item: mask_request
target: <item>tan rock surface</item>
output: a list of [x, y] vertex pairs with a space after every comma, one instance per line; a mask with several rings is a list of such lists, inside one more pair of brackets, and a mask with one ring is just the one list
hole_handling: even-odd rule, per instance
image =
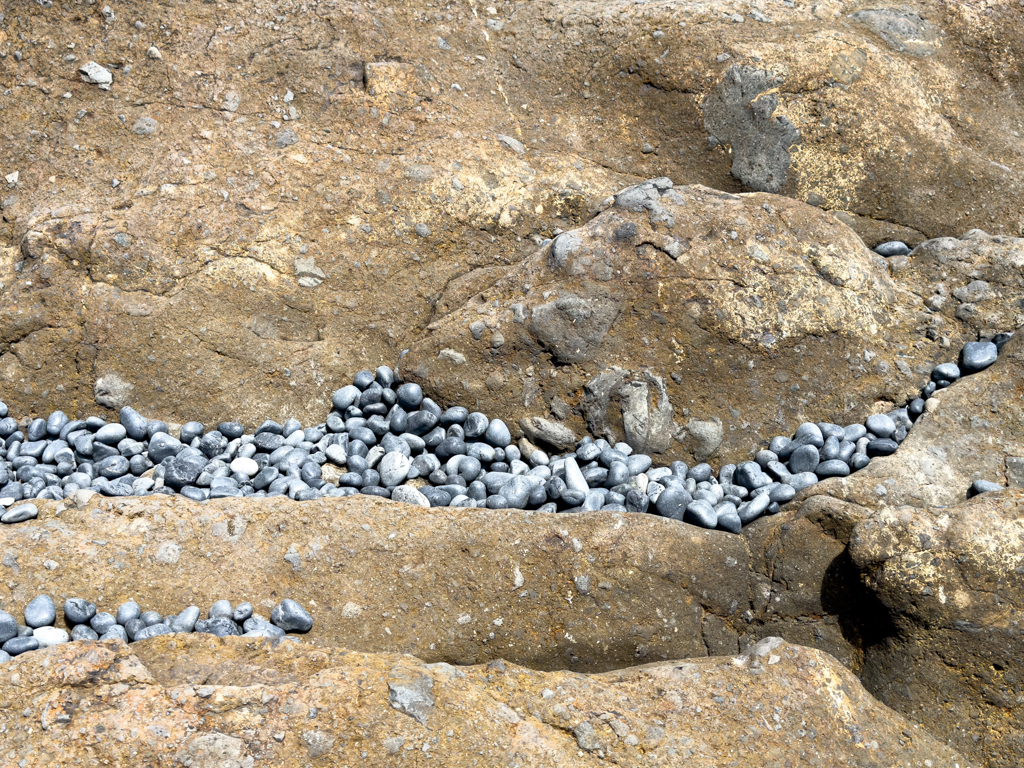
[[[889, 11], [845, 1], [754, 10], [747, 4], [515, 3], [475, 8], [383, 4], [321, 5], [304, 11], [287, 3], [184, 3], [171, 6], [127, 4], [106, 19], [101, 4], [26, 4], [0, 22], [0, 107], [5, 128], [0, 149], [0, 269], [5, 310], [0, 322], [0, 379], [16, 412], [92, 412], [97, 380], [115, 376], [142, 412], [177, 421], [298, 416], [305, 422], [321, 419], [332, 385], [363, 367], [392, 363], [448, 305], [458, 306], [533, 249], [531, 241], [585, 222], [593, 204], [630, 181], [663, 175], [734, 191], [733, 161], [755, 169], [762, 158], [784, 194], [933, 235], [958, 235], [974, 227], [1018, 236], [1024, 228], [1020, 212], [1022, 14], [1017, 3], [910, 3]], [[90, 61], [112, 74], [109, 91], [79, 77]], [[709, 145], [708, 126], [724, 124], [723, 143]], [[753, 72], [734, 88], [732, 72]], [[779, 142], [794, 131], [800, 138], [787, 148]]]
[[427, 660], [466, 664], [504, 658], [533, 667], [601, 671], [635, 663], [737, 652], [748, 602], [748, 557], [743, 538], [649, 515], [616, 514], [552, 515], [497, 510], [426, 509], [361, 497], [304, 502], [284, 500], [220, 500], [197, 505], [182, 498], [156, 497], [114, 500], [95, 496], [88, 506], [56, 513], [57, 504], [41, 502], [39, 520], [0, 528], [0, 606], [18, 611], [42, 591], [59, 601], [80, 595], [109, 611], [130, 598], [163, 614], [178, 613], [192, 603], [205, 610], [216, 600], [249, 601], [264, 615], [285, 596], [297, 599], [316, 620], [309, 641], [363, 651], [407, 652]]
[[1018, 661], [1024, 653], [1020, 613], [1024, 602], [1024, 490], [1010, 489], [946, 508], [918, 509], [900, 506], [882, 510], [856, 527], [849, 547], [852, 559], [885, 608], [893, 628], [885, 642], [867, 649], [862, 677], [866, 685], [878, 699], [918, 722], [968, 756], [996, 767], [1018, 764], [1024, 751], [1024, 683]]
[[446, 403], [467, 403], [514, 426], [522, 412], [546, 414], [556, 397], [576, 410], [567, 423], [578, 435], [590, 432], [613, 441], [624, 439], [638, 449], [703, 461], [711, 456], [695, 423], [718, 422], [718, 462], [748, 460], [760, 437], [790, 433], [803, 420], [863, 421], [877, 400], [905, 402], [927, 380], [914, 369], [929, 371], [944, 350], [917, 330], [928, 318], [920, 299], [894, 282], [883, 259], [869, 252], [851, 230], [828, 215], [782, 197], [760, 194], [734, 196], [697, 186], [656, 189], [647, 183], [621, 191], [614, 204], [594, 219], [527, 258], [456, 311], [428, 326], [426, 337], [403, 359], [402, 372]]
[[780, 766], [802, 763], [949, 767], [969, 765], [960, 755], [877, 703], [848, 671], [822, 652], [783, 643], [765, 643], [749, 656], [654, 664], [626, 671], [587, 676], [569, 672], [542, 673], [502, 663], [464, 668], [426, 664], [410, 656], [356, 653], [281, 643], [181, 636], [158, 638], [129, 647], [119, 643], [78, 643], [29, 654], [5, 665], [0, 680], [0, 718], [6, 759], [34, 766], [75, 759], [122, 764], [214, 766], [389, 765], [399, 759], [417, 765], [601, 765], [610, 760], [623, 765], [698, 765]]

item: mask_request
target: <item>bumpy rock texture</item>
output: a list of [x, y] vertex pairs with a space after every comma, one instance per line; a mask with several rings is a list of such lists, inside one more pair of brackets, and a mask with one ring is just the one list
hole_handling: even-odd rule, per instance
[[[621, 191], [601, 214], [579, 229], [559, 237], [427, 329], [429, 334], [404, 357], [401, 371], [445, 402], [467, 402], [512, 424], [521, 412], [546, 412], [559, 402], [571, 406], [567, 424], [578, 432], [629, 442], [634, 448], [697, 460], [743, 461], [749, 459], [755, 435], [787, 434], [802, 420], [862, 421], [877, 400], [903, 402], [923, 384], [933, 364], [949, 353], [918, 330], [929, 319], [920, 299], [893, 280], [884, 259], [868, 251], [848, 227], [804, 204], [769, 195], [730, 195], [698, 186], [672, 187], [668, 180], [658, 179]], [[464, 363], [455, 363], [444, 351], [457, 351]]]
[[964, 764], [963, 758], [867, 695], [854, 676], [823, 653], [780, 642], [765, 643], [746, 656], [647, 665], [633, 670], [588, 676], [567, 672], [542, 673], [506, 664], [459, 668], [392, 654], [362, 654], [269, 642], [165, 636], [127, 647], [120, 643], [78, 643], [35, 653], [6, 665], [0, 683], [2, 701], [27, 700], [30, 705], [0, 709], [6, 757], [38, 766], [50, 760], [246, 768], [253, 765], [393, 765], [395, 761], [456, 766], [493, 765], [656, 765], [720, 766], [725, 759], [739, 766], [780, 766], [806, 761], [829, 765], [850, 763], [947, 768]]
[[[125, 6], [104, 16], [102, 4], [27, 3], [0, 21], [0, 104], [5, 130], [0, 152], [0, 276], [5, 300], [0, 325], [0, 381], [15, 412], [90, 411], [94, 403], [131, 404], [172, 421], [297, 416], [306, 424], [324, 412], [331, 381], [397, 358], [431, 322], [488, 286], [541, 238], [580, 225], [609, 190], [660, 175], [740, 192], [733, 165], [770, 166], [783, 194], [845, 212], [866, 236], [882, 238], [901, 226], [928, 236], [955, 236], [977, 226], [999, 234], [1021, 235], [1020, 187], [1024, 10], [1017, 3], [911, 3], [888, 9], [841, 1], [754, 9], [748, 3], [670, 4], [543, 2], [497, 4], [476, 9], [387, 4], [193, 3]], [[758, 86], [725, 99], [731, 114], [744, 114], [752, 97], [757, 119], [711, 146], [707, 135], [735, 67]], [[110, 73], [109, 91], [78, 76], [92, 62]], [[518, 389], [529, 380], [502, 373]]]

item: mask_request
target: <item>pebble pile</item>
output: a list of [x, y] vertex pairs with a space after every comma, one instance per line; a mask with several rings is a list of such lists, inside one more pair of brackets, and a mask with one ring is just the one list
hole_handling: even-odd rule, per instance
[[254, 613], [253, 606], [246, 602], [234, 607], [226, 600], [217, 601], [209, 608], [207, 619], [201, 619], [201, 609], [192, 605], [177, 615], [161, 616], [157, 611], [145, 610], [134, 601], [123, 603], [114, 614], [98, 611], [96, 605], [81, 598], [70, 598], [65, 601], [63, 609], [65, 623], [69, 630], [55, 626], [57, 611], [52, 597], [40, 594], [25, 607], [23, 625], [18, 624], [16, 616], [0, 610], [0, 663], [26, 652], [79, 640], [119, 640], [131, 643], [160, 635], [193, 632], [211, 634], [218, 637], [233, 636], [270, 638], [285, 637], [289, 632], [306, 633], [312, 628], [313, 620], [305, 609], [294, 600], [285, 599], [272, 610], [269, 620]]
[[[403, 383], [389, 366], [358, 373], [352, 383], [332, 393], [333, 410], [324, 423], [304, 428], [298, 420], [266, 421], [250, 435], [239, 422], [225, 422], [209, 432], [198, 421], [183, 425], [175, 438], [165, 422], [148, 420], [129, 407], [121, 409], [119, 424], [96, 417], [76, 421], [59, 411], [30, 422], [24, 432], [0, 402], [0, 506], [9, 507], [0, 517], [3, 523], [17, 523], [38, 516], [35, 504], [17, 502], [34, 498], [58, 500], [82, 488], [113, 497], [179, 493], [195, 501], [231, 497], [288, 496], [296, 501], [364, 493], [428, 507], [438, 506], [535, 509], [547, 512], [607, 510], [656, 514], [700, 526], [736, 532], [763, 514], [773, 514], [801, 490], [829, 477], [845, 476], [867, 466], [874, 457], [892, 455], [924, 411], [926, 399], [964, 376], [991, 366], [1011, 334], [999, 334], [991, 340], [966, 343], [957, 362], [938, 365], [918, 397], [903, 408], [871, 416], [862, 424], [803, 423], [792, 437], [777, 436], [749, 462], [721, 467], [716, 474], [708, 463], [690, 467], [680, 461], [654, 469], [651, 456], [634, 453], [630, 445], [583, 438], [572, 453], [553, 456], [534, 448], [524, 457], [505, 423], [457, 405], [443, 410], [414, 383]], [[324, 481], [324, 465], [333, 465], [337, 484]]]

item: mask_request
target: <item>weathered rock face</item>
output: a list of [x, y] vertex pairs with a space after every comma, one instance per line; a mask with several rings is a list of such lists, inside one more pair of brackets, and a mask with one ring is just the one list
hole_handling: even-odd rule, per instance
[[128, 647], [120, 643], [76, 643], [29, 654], [7, 664], [0, 679], [0, 700], [18, 705], [0, 709], [6, 756], [39, 766], [54, 758], [97, 762], [241, 768], [264, 763], [285, 767], [311, 765], [389, 765], [400, 759], [449, 765], [604, 765], [609, 759], [624, 765], [721, 765], [725, 759], [743, 766], [779, 766], [800, 762], [914, 766], [926, 761], [937, 768], [966, 765], [962, 757], [868, 696], [854, 677], [824, 653], [776, 641], [762, 643], [746, 656], [647, 665], [628, 671], [589, 676], [568, 672], [544, 673], [496, 662], [486, 667], [454, 667], [391, 654], [362, 654], [293, 644], [168, 635]]
[[[1012, 3], [994, 5], [909, 3], [892, 10], [842, 2], [759, 10], [729, 5], [540, 2], [491, 6], [478, 13], [413, 4], [323, 6], [308, 14], [275, 4], [185, 2], [103, 14], [101, 6], [30, 3], [0, 23], [0, 107], [9, 126], [0, 149], [0, 271], [5, 311], [0, 320], [0, 376], [5, 398], [19, 413], [62, 409], [82, 416], [95, 408], [97, 380], [120, 379], [120, 400], [100, 393], [103, 405], [128, 400], [145, 413], [176, 421], [297, 416], [307, 423], [323, 417], [331, 384], [363, 367], [394, 362], [436, 317], [484, 289], [544, 237], [582, 224], [597, 201], [631, 181], [665, 175], [739, 192], [740, 180], [843, 211], [862, 222], [887, 221], [931, 236], [958, 235], [974, 227], [1021, 235], [1019, 178], [1024, 10]], [[724, 115], [731, 152], [707, 140]], [[598, 333], [609, 307], [595, 306], [591, 333]]]
[[177, 613], [192, 603], [206, 610], [215, 600], [248, 601], [265, 614], [285, 596], [300, 601], [315, 617], [309, 641], [364, 651], [408, 652], [426, 660], [465, 664], [504, 658], [537, 668], [601, 671], [638, 663], [737, 652], [746, 626], [741, 614], [749, 609], [748, 558], [743, 538], [650, 515], [616, 514], [554, 515], [501, 511], [420, 508], [366, 497], [308, 502], [241, 500], [197, 503], [157, 497], [115, 500], [95, 496], [87, 507], [55, 513], [58, 505], [41, 502], [39, 520], [0, 528], [0, 554], [4, 563], [0, 607], [19, 610], [40, 592], [61, 603], [68, 597], [85, 597], [105, 610], [130, 599], [164, 614]]
[[748, 459], [758, 436], [788, 433], [802, 420], [862, 420], [875, 400], [904, 400], [927, 380], [912, 369], [931, 370], [930, 355], [941, 352], [938, 343], [913, 344], [925, 313], [918, 299], [891, 280], [885, 261], [869, 252], [851, 231], [831, 217], [799, 203], [768, 195], [728, 195], [699, 186], [673, 187], [663, 178], [621, 191], [606, 210], [582, 228], [561, 235], [449, 315], [428, 327], [429, 334], [403, 359], [402, 372], [448, 403], [469, 403], [512, 424], [523, 411], [545, 413], [558, 401], [575, 408], [566, 424], [576, 431], [629, 442], [634, 448], [702, 460], [718, 455], [723, 461]]
[[986, 761], [989, 766], [1015, 766], [1024, 752], [1024, 687], [1019, 662], [1024, 650], [1020, 613], [1024, 600], [1024, 490], [985, 494], [968, 502], [942, 509], [887, 508], [856, 527], [850, 545], [851, 557], [886, 610], [894, 630], [884, 643], [868, 648], [862, 675], [865, 684], [880, 700], [918, 722], [972, 758]]
[[893, 456], [873, 459], [868, 467], [845, 478], [832, 478], [802, 493], [806, 496], [825, 494], [871, 508], [906, 505], [923, 508], [951, 506], [965, 499], [973, 481], [983, 479], [1005, 485], [1024, 486], [1024, 403], [1021, 399], [1021, 382], [1024, 375], [1024, 338], [1018, 333], [1003, 348], [997, 363], [983, 372], [966, 377], [928, 400], [928, 409]]

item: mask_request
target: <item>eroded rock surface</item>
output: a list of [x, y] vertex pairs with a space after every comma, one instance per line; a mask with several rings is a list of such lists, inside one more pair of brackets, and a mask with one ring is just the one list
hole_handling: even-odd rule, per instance
[[[577, 432], [625, 441], [637, 449], [702, 460], [716, 457], [722, 462], [748, 460], [759, 439], [789, 433], [803, 420], [861, 421], [878, 400], [905, 402], [922, 384], [944, 348], [923, 337], [928, 314], [919, 297], [905, 290], [890, 276], [888, 265], [837, 220], [802, 204], [772, 195], [730, 195], [698, 186], [675, 187], [665, 178], [621, 190], [603, 213], [577, 230], [559, 236], [453, 312], [429, 326], [426, 338], [413, 346], [402, 362], [402, 372], [446, 403], [474, 403], [476, 408], [514, 424], [523, 411], [546, 416], [556, 399], [573, 409], [566, 423]], [[456, 364], [447, 350], [458, 353], [465, 362]]]
[[[0, 148], [0, 273], [6, 310], [0, 321], [0, 382], [16, 411], [88, 413], [96, 404], [127, 403], [166, 420], [218, 422], [227, 412], [249, 421], [296, 416], [308, 423], [322, 418], [331, 382], [397, 358], [431, 322], [485, 289], [544, 238], [581, 225], [610, 190], [660, 175], [740, 192], [732, 166], [746, 157], [748, 184], [780, 182], [779, 192], [910, 235], [956, 236], [977, 226], [1004, 235], [1021, 235], [1020, 187], [1024, 10], [1014, 3], [909, 4], [868, 9], [850, 1], [754, 9], [746, 3], [643, 5], [618, 0], [610, 3], [542, 2], [444, 9], [423, 5], [322, 5], [305, 13], [285, 3], [183, 3], [102, 13], [103, 6], [29, 3], [0, 22], [0, 108], [9, 127]], [[729, 114], [758, 114], [753, 124], [710, 143], [706, 124], [735, 72], [758, 72], [756, 86], [732, 95]], [[612, 306], [592, 308], [593, 328], [579, 337], [590, 348]], [[119, 396], [96, 382], [123, 381]], [[104, 81], [82, 82], [83, 67]]]
[[542, 673], [503, 663], [460, 668], [392, 654], [365, 654], [280, 643], [164, 635], [129, 647], [119, 643], [79, 643], [30, 654], [5, 665], [0, 681], [2, 701], [31, 701], [30, 705], [0, 709], [6, 755], [36, 766], [52, 758], [149, 764], [243, 768], [264, 762], [283, 767], [323, 764], [389, 765], [402, 758], [454, 766], [490, 765], [604, 765], [609, 759], [624, 765], [720, 765], [727, 759], [743, 766], [781, 766], [801, 760], [833, 765], [854, 761], [911, 767], [926, 761], [937, 768], [966, 765], [963, 758], [893, 712], [878, 704], [849, 672], [823, 653], [775, 640], [755, 647], [749, 655], [647, 665], [627, 671], [588, 676], [569, 672]]
[[1024, 605], [1024, 492], [1019, 489], [987, 494], [949, 508], [919, 509], [895, 506], [881, 511], [856, 527], [849, 547], [852, 559], [886, 610], [895, 630], [884, 642], [868, 649], [862, 674], [865, 684], [881, 701], [919, 722], [964, 753], [991, 766], [1013, 766], [1024, 752], [1024, 684], [1017, 661], [1024, 653], [1020, 611]]

